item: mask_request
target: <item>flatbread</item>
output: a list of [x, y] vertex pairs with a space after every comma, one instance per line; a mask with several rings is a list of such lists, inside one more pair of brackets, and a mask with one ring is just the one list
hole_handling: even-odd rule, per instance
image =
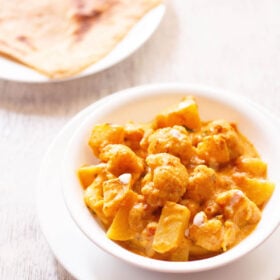
[[9, 56], [22, 63], [52, 78], [62, 78], [71, 76], [80, 72], [92, 64], [98, 61], [108, 54], [124, 37], [135, 24], [149, 11], [161, 2], [161, 0], [58, 0], [0, 0], [0, 53]]

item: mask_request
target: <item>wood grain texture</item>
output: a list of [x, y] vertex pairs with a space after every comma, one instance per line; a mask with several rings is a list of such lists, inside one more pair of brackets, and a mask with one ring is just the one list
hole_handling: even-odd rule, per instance
[[280, 54], [279, 50], [280, 42], [280, 2], [272, 0], [227, 0], [191, 0], [187, 1], [177, 0], [167, 1], [167, 11], [163, 21], [154, 35], [144, 46], [128, 59], [109, 69], [98, 74], [67, 82], [43, 84], [27, 84], [0, 80], [0, 279], [27, 279], [31, 280], [52, 279], [73, 279], [54, 258], [41, 232], [36, 215], [36, 178], [45, 151], [65, 123], [79, 111], [100, 98], [121, 89], [146, 83], [163, 82], [183, 82], [201, 84], [223, 88], [245, 96], [266, 108], [280, 119]]

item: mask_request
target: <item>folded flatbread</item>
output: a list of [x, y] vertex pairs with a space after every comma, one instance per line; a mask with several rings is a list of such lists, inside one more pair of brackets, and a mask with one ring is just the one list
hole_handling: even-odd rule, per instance
[[104, 57], [118, 44], [135, 24], [149, 11], [161, 2], [161, 0], [43, 0], [0, 0], [0, 54], [8, 56], [52, 78], [60, 78], [72, 76], [80, 72], [86, 68]]

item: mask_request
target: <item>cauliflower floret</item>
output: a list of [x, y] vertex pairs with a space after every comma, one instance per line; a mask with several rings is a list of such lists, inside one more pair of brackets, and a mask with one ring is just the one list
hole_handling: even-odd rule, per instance
[[261, 211], [253, 201], [249, 200], [243, 192], [239, 190], [234, 189], [220, 193], [216, 198], [216, 202], [223, 207], [223, 211], [225, 218], [233, 221], [237, 226], [242, 227], [251, 224], [257, 224], [261, 217]]
[[214, 131], [215, 134], [217, 132], [216, 131], [224, 136], [225, 139], [228, 147], [230, 156], [230, 160], [235, 159], [244, 152], [244, 148], [242, 140], [243, 139], [242, 135], [239, 132], [235, 124], [224, 121], [218, 121], [220, 120], [216, 121], [213, 121], [209, 128], [210, 128], [210, 131]]
[[180, 158], [183, 163], [187, 164], [192, 156], [193, 154], [193, 150], [191, 141], [185, 128], [181, 126], [176, 126], [159, 129], [149, 136], [148, 141], [149, 141], [148, 152], [150, 154], [163, 153], [167, 153], [171, 154]]
[[216, 120], [211, 122], [206, 126], [203, 131], [205, 135], [202, 139], [197, 146], [197, 151], [200, 157], [204, 159], [207, 164], [213, 165], [217, 165], [229, 162], [231, 160], [235, 159], [242, 154], [244, 149], [241, 135], [239, 133], [235, 125], [226, 121], [222, 120]]
[[190, 220], [192, 220], [196, 213], [200, 211], [201, 207], [199, 203], [191, 199], [186, 198], [186, 199], [184, 198], [178, 202], [180, 203], [178, 204], [181, 204], [185, 206], [189, 209], [190, 213]]
[[147, 202], [152, 206], [163, 206], [166, 201], [170, 201], [177, 202], [181, 197], [185, 193], [188, 182], [188, 173], [184, 165], [180, 161], [180, 159], [172, 155], [165, 153], [155, 154], [149, 155], [146, 159], [147, 164], [150, 169], [145, 177], [143, 181], [144, 185], [141, 190]]
[[215, 171], [211, 168], [208, 167], [204, 165], [198, 165], [190, 175], [188, 188], [185, 196], [194, 200], [200, 203], [205, 202], [205, 201], [210, 199], [215, 193], [219, 185], [217, 175]]
[[197, 153], [201, 159], [202, 158], [209, 166], [216, 167], [220, 165], [218, 164], [224, 164], [230, 161], [230, 155], [228, 147], [226, 141], [222, 135], [211, 135], [203, 138], [201, 142], [198, 144], [197, 149]]
[[128, 173], [132, 174], [133, 179], [135, 180], [139, 178], [144, 169], [143, 160], [139, 157], [128, 147], [124, 145], [120, 144], [111, 144], [103, 148], [100, 154], [100, 158], [102, 161], [107, 163], [107, 167], [108, 171], [112, 173], [113, 175], [117, 177], [124, 173]]

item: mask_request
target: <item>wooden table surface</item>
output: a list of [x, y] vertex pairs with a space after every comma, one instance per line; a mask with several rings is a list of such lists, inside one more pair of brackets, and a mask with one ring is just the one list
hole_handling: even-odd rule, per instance
[[[280, 117], [280, 1], [270, 0], [263, 1], [259, 0], [188, 0], [168, 0], [165, 16], [159, 28], [147, 43], [126, 60], [103, 72], [90, 76], [66, 82], [37, 84], [22, 83], [0, 80], [0, 279], [73, 279], [54, 257], [43, 236], [39, 225], [36, 210], [36, 200], [37, 178], [41, 162], [47, 148], [65, 124], [79, 111], [97, 100], [118, 90], [142, 84], [160, 82], [179, 82], [201, 84], [225, 89], [246, 97], [263, 106], [278, 118]], [[280, 278], [280, 264], [277, 274]]]

